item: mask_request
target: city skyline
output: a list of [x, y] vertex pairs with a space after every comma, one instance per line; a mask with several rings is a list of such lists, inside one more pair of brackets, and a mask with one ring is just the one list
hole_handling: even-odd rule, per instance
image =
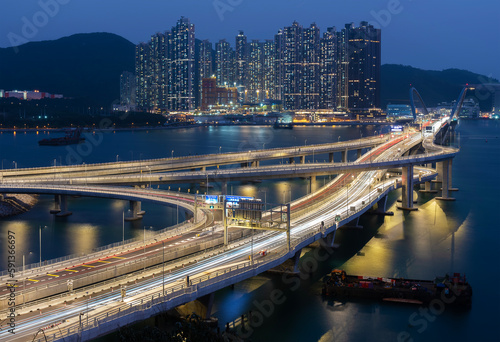
[[[225, 38], [213, 43], [208, 40], [195, 39], [195, 24], [185, 17], [180, 18], [170, 31], [153, 34], [148, 43], [142, 42], [136, 45], [135, 58], [136, 82], [124, 88], [129, 92], [123, 98], [132, 98], [131, 90], [136, 89], [137, 109], [157, 112], [165, 110], [191, 110], [199, 107], [203, 100], [199, 95], [208, 93], [202, 89], [203, 79], [214, 76], [218, 86], [237, 87], [239, 104], [261, 104], [265, 101], [272, 106], [278, 104], [280, 108], [287, 110], [318, 109], [349, 111], [364, 115], [371, 115], [380, 108], [381, 29], [377, 29], [366, 21], [360, 21], [359, 26], [349, 23], [337, 31], [336, 27], [330, 27], [322, 34], [315, 22], [306, 28], [296, 21], [280, 29], [273, 39], [249, 41], [242, 30], [235, 38], [234, 50]], [[235, 101], [229, 99], [223, 103], [216, 101], [210, 105], [233, 105]], [[133, 102], [126, 100], [122, 105]]]
[[[225, 39], [234, 47], [233, 37], [241, 30], [245, 31], [249, 41], [273, 36], [279, 27], [284, 27], [295, 20], [302, 23], [315, 23], [322, 31], [329, 27], [349, 22], [358, 23], [364, 19], [376, 27], [384, 28], [384, 47], [382, 53], [382, 63], [403, 64], [425, 69], [437, 69], [458, 68], [480, 73], [493, 78], [500, 78], [499, 66], [496, 62], [500, 54], [498, 38], [493, 36], [497, 29], [495, 25], [495, 14], [500, 8], [500, 4], [493, 1], [484, 1], [481, 7], [469, 2], [443, 1], [437, 4], [426, 1], [359, 1], [355, 3], [346, 3], [315, 1], [276, 1], [272, 3], [221, 0], [196, 3], [196, 10], [193, 10], [193, 1], [166, 3], [151, 0], [146, 7], [139, 3], [119, 3], [110, 0], [104, 4], [93, 1], [82, 3], [58, 0], [28, 1], [22, 8], [13, 1], [6, 1], [3, 5], [4, 11], [0, 15], [3, 25], [0, 35], [0, 46], [7, 47], [31, 41], [51, 40], [77, 33], [96, 32], [109, 32], [119, 34], [135, 44], [148, 38], [151, 33], [164, 31], [181, 16], [189, 17], [197, 26], [198, 38], [214, 41]], [[38, 23], [28, 35], [23, 34], [23, 29], [27, 22], [31, 24]], [[482, 63], [476, 62], [479, 56]]]

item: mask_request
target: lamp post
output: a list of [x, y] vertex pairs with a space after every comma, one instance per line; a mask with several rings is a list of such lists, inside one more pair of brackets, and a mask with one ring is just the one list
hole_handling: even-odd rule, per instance
[[152, 174], [151, 167], [148, 165], [145, 166], [149, 169], [150, 176], [149, 181], [150, 188], [152, 188], [152, 179], [151, 181], [152, 177]]
[[[164, 264], [164, 242], [162, 239], [161, 243], [162, 241], [162, 280], [163, 296], [165, 296], [165, 286], [164, 277], [165, 273]], [[155, 238], [154, 240], [158, 242], [159, 241]]]
[[116, 158], [116, 162], [118, 162], [119, 156], [117, 153]]
[[122, 243], [124, 246], [124, 232], [125, 220], [124, 209], [122, 212]]
[[338, 142], [340, 142], [340, 140], [341, 136], [338, 136]]
[[[42, 227], [41, 225], [39, 225], [39, 262], [40, 268], [42, 265], [42, 237], [41, 233]], [[45, 226], [42, 228], [47, 228], [47, 226]]]

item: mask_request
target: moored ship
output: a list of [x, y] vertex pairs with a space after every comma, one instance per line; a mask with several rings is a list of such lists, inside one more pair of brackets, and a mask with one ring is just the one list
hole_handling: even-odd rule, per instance
[[54, 138], [48, 139], [43, 139], [38, 142], [40, 146], [60, 146], [64, 145], [77, 144], [82, 142], [85, 141], [85, 138], [81, 137], [82, 128], [78, 128], [78, 129], [66, 131], [66, 135], [63, 137]]
[[467, 308], [471, 307], [472, 289], [465, 276], [457, 272], [452, 276], [438, 277], [434, 280], [422, 280], [398, 278], [384, 278], [347, 275], [345, 271], [341, 270], [334, 270], [323, 279], [323, 295], [327, 297], [336, 298], [360, 298], [375, 299], [387, 301], [414, 304], [428, 304], [435, 299], [440, 300], [446, 304]]

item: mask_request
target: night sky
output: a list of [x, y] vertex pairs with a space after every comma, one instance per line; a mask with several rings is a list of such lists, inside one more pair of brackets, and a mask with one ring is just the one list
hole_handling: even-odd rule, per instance
[[[403, 64], [421, 68], [439, 70], [449, 68], [465, 69], [500, 79], [500, 1], [494, 0], [294, 0], [146, 0], [139, 1], [113, 0], [2, 0], [0, 7], [0, 47], [12, 46], [11, 41], [20, 38], [30, 41], [50, 40], [77, 33], [98, 32], [111, 32], [122, 36], [134, 43], [148, 40], [151, 34], [170, 29], [181, 16], [188, 17], [195, 26], [196, 38], [216, 41], [224, 37], [234, 46], [234, 36], [242, 29], [249, 39], [272, 39], [279, 28], [289, 25], [295, 20], [306, 27], [315, 22], [323, 32], [327, 27], [334, 26], [340, 29], [347, 23], [354, 22], [357, 26], [362, 19], [382, 28], [382, 62]], [[40, 26], [35, 33], [29, 31], [28, 38], [22, 31], [25, 20], [31, 23], [37, 22]], [[59, 9], [52, 6], [47, 7], [50, 15], [41, 14], [42, 8], [41, 3], [49, 3], [60, 2]]]

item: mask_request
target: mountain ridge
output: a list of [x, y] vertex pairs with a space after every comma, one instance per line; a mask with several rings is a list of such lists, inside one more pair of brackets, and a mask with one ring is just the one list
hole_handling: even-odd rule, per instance
[[[135, 45], [119, 35], [103, 32], [81, 33], [53, 40], [26, 43], [15, 48], [0, 48], [0, 89], [9, 90], [17, 89], [24, 90], [36, 89], [51, 93], [60, 93], [67, 97], [82, 98], [91, 105], [107, 106], [119, 100], [119, 76], [124, 71], [134, 72]], [[381, 104], [384, 109], [388, 103], [409, 103], [409, 89], [413, 86], [418, 90], [427, 106], [432, 107], [441, 102], [448, 102], [456, 99], [465, 84], [499, 83], [498, 81], [488, 79], [488, 77], [465, 70], [453, 68], [442, 70], [425, 70], [402, 64], [383, 64], [381, 68]], [[492, 96], [476, 96], [475, 92], [469, 92], [468, 96], [476, 97], [483, 111], [491, 109]]]

